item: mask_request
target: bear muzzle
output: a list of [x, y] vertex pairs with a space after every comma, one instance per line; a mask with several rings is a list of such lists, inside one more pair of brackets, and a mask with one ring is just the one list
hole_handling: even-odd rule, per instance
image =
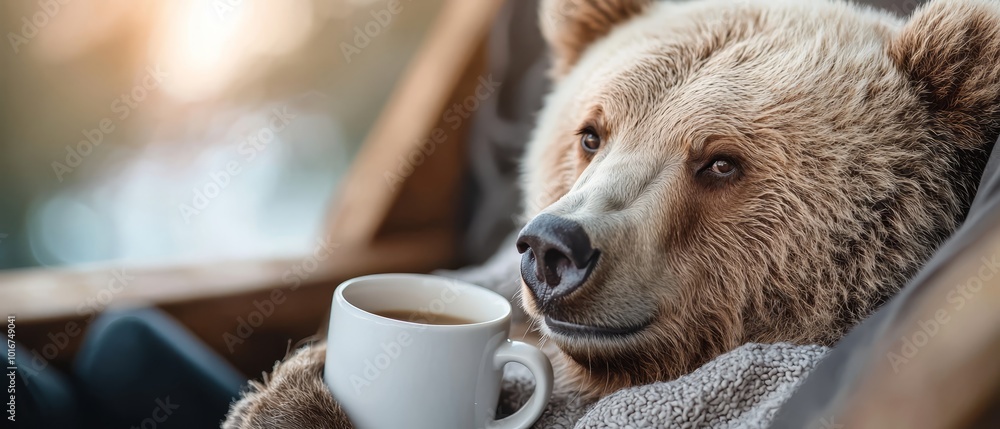
[[516, 243], [518, 251], [522, 254], [520, 268], [522, 280], [548, 330], [564, 339], [591, 337], [625, 337], [642, 331], [655, 320], [656, 307], [647, 300], [626, 306], [630, 311], [616, 313], [618, 317], [610, 318], [581, 306], [578, 298], [597, 296], [602, 293], [601, 285], [591, 283], [590, 290], [586, 290], [588, 282], [602, 257], [602, 251], [594, 247], [590, 236], [580, 222], [558, 215], [544, 213], [536, 216], [520, 232]]
[[540, 214], [530, 221], [521, 231], [517, 240], [517, 249], [522, 255], [520, 267], [522, 278], [543, 310], [551, 306], [555, 302], [580, 288], [587, 280], [600, 258], [600, 251], [592, 247], [590, 238], [582, 226], [578, 222], [565, 218], [549, 214]]

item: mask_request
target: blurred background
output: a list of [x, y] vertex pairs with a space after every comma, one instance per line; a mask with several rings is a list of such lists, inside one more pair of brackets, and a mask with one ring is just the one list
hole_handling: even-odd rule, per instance
[[[294, 0], [290, 1], [218, 0], [131, 1], [127, 0], [41, 0], [0, 3], [0, 25], [8, 45], [0, 50], [0, 268], [76, 265], [100, 262], [162, 264], [219, 259], [251, 259], [303, 254], [320, 229], [328, 201], [360, 144], [441, 6], [441, 0], [402, 1], [394, 12], [384, 0]], [[873, 2], [901, 14], [908, 14], [918, 2]], [[534, 1], [530, 4], [518, 19], [533, 27]]]
[[[441, 6], [441, 0], [401, 1], [405, 14], [388, 10], [385, 0], [294, 0], [290, 1], [218, 0], [131, 1], [127, 0], [41, 0], [0, 2], [0, 25], [7, 44], [0, 51], [0, 268], [75, 265], [102, 262], [156, 264], [223, 259], [249, 259], [303, 254], [319, 230], [329, 197]], [[873, 2], [901, 14], [908, 14], [918, 2]], [[520, 19], [531, 27], [534, 3]]]
[[153, 264], [305, 254], [319, 230], [332, 192], [440, 7], [441, 0], [400, 1], [405, 13], [387, 10], [387, 2], [376, 0], [294, 0], [290, 1], [212, 0], [133, 1], [127, 0], [43, 0], [0, 3], [0, 26], [7, 42], [0, 52], [0, 268], [73, 265], [110, 261]]

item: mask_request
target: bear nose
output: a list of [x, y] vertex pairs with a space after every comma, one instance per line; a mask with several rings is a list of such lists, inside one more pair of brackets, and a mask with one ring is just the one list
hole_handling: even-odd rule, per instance
[[572, 220], [549, 214], [540, 214], [533, 219], [521, 230], [516, 244], [518, 250], [522, 255], [520, 270], [523, 279], [537, 299], [544, 306], [555, 299], [567, 295], [581, 286], [586, 280], [596, 263], [600, 252], [592, 247], [589, 236], [580, 224]]

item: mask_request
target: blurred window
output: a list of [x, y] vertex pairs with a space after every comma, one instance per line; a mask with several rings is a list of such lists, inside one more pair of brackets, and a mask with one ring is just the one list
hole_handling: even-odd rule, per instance
[[112, 260], [140, 264], [270, 257], [305, 253], [322, 230], [327, 206], [339, 180], [441, 6], [441, 0], [182, 0], [160, 1], [104, 0], [40, 0], [0, 3], [0, 27], [7, 40], [0, 58], [0, 268], [40, 265], [70, 265]]

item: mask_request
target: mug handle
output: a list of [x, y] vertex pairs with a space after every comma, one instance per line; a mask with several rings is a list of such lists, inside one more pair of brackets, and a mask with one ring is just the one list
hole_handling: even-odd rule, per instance
[[551, 364], [547, 357], [537, 348], [526, 343], [509, 339], [499, 347], [494, 358], [494, 365], [501, 370], [506, 363], [515, 362], [522, 364], [530, 371], [535, 379], [535, 389], [528, 401], [522, 408], [513, 414], [500, 420], [494, 420], [486, 424], [487, 429], [527, 429], [542, 415], [552, 395], [554, 378]]

